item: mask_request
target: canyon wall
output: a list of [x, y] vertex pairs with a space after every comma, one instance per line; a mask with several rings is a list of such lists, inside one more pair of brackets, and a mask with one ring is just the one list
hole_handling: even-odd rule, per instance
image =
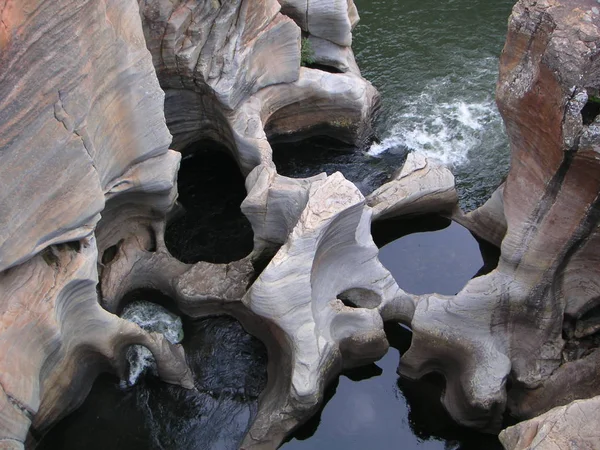
[[[267, 346], [269, 378], [242, 448], [273, 449], [319, 409], [326, 385], [344, 369], [374, 362], [388, 350], [383, 321], [400, 321], [413, 328], [412, 348], [402, 357], [400, 372], [413, 379], [435, 371], [447, 378], [443, 404], [459, 423], [497, 433], [507, 412], [521, 419], [547, 414], [502, 433], [506, 448], [524, 448], [551, 435], [542, 433], [544, 423], [560, 423], [559, 431], [583, 442], [594, 438], [588, 428], [568, 425], [597, 412], [594, 399], [574, 404], [577, 408], [552, 409], [598, 393], [598, 262], [600, 170], [598, 154], [600, 130], [599, 6], [591, 0], [522, 0], [515, 6], [501, 60], [497, 97], [511, 143], [511, 169], [505, 184], [477, 211], [464, 215], [459, 209], [451, 171], [414, 153], [393, 179], [366, 198], [339, 173], [295, 180], [276, 173], [270, 141], [324, 134], [359, 147], [368, 140], [379, 94], [360, 74], [350, 47], [358, 15], [352, 0], [295, 1], [123, 0], [5, 0], [0, 7], [0, 438], [2, 448], [33, 448], [50, 426], [79, 405], [102, 370], [125, 376], [125, 351], [130, 344], [146, 345], [157, 359], [159, 374], [165, 381], [193, 389], [194, 381], [181, 347], [117, 317], [126, 294], [138, 288], [156, 288], [171, 297], [181, 312], [191, 318], [224, 313], [235, 317]], [[163, 237], [177, 197], [176, 178], [182, 153], [192, 152], [190, 144], [207, 139], [222, 143], [245, 175], [247, 196], [241, 206], [254, 231], [254, 251], [244, 259], [227, 264], [183, 263], [170, 255]], [[497, 269], [473, 280], [457, 296], [412, 295], [403, 291], [379, 261], [370, 230], [371, 221], [432, 213], [451, 216], [503, 250]], [[307, 41], [314, 50], [313, 62], [307, 65], [300, 55]]]

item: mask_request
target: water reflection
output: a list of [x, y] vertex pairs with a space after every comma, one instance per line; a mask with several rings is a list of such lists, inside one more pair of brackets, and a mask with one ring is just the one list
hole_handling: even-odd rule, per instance
[[[375, 364], [344, 373], [327, 392], [325, 405], [319, 414], [297, 431], [292, 439], [282, 447], [286, 450], [301, 449], [362, 449], [366, 448], [387, 449], [393, 448], [462, 450], [481, 449], [503, 449], [496, 436], [486, 435], [458, 426], [447, 414], [440, 401], [444, 381], [432, 376], [416, 382], [399, 378], [396, 372], [401, 356], [410, 346], [411, 333], [399, 324], [387, 323], [386, 330], [391, 347], [387, 355]], [[392, 221], [375, 226], [373, 232], [376, 242], [381, 245], [380, 260], [392, 273], [402, 288], [414, 293], [428, 293], [455, 294], [479, 271], [484, 263], [478, 243], [465, 228], [444, 219], [431, 217], [417, 221]], [[425, 229], [430, 231], [412, 232]], [[486, 270], [493, 266], [492, 261]]]
[[463, 288], [467, 282], [477, 274], [484, 262], [478, 242], [473, 237], [468, 230], [454, 222], [450, 222], [443, 230], [435, 231], [420, 232], [408, 235], [384, 245], [380, 250], [379, 258], [383, 265], [391, 272], [398, 284], [403, 290], [415, 294], [435, 293], [453, 295]]

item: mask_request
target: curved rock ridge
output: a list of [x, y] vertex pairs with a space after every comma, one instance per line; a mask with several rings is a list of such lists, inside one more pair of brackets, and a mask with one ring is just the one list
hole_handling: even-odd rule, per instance
[[[165, 126], [162, 108], [164, 94], [160, 91], [144, 40], [135, 3], [114, 1], [48, 2], [28, 1], [4, 1], [2, 22], [6, 36], [0, 54], [0, 178], [3, 188], [0, 194], [0, 270], [19, 264], [50, 245], [89, 237], [98, 221], [106, 199], [117, 191], [124, 195], [127, 188], [123, 181], [130, 173], [144, 171], [134, 167], [152, 158], [168, 158], [169, 134]], [[154, 171], [165, 183], [173, 179], [173, 173]], [[66, 35], [82, 37], [78, 39], [65, 39]]]
[[[181, 348], [116, 317], [128, 292], [151, 287], [169, 295], [187, 317], [232, 314], [268, 348], [268, 383], [241, 448], [273, 449], [318, 409], [326, 385], [344, 369], [375, 361], [388, 350], [383, 321], [399, 321], [413, 328], [413, 345], [403, 357], [399, 371], [414, 379], [436, 370], [447, 379], [443, 402], [459, 423], [497, 432], [505, 411], [526, 419], [572, 401], [598, 395], [599, 321], [598, 247], [600, 218], [599, 9], [593, 0], [521, 0], [513, 10], [496, 93], [511, 141], [512, 163], [508, 179], [484, 207], [466, 216], [459, 211], [452, 173], [434, 162], [412, 153], [395, 178], [366, 198], [339, 173], [297, 180], [277, 175], [269, 139], [302, 137], [321, 132], [357, 146], [370, 132], [370, 124], [378, 92], [361, 77], [351, 55], [351, 31], [359, 18], [352, 0], [267, 1], [150, 0], [6, 1], [0, 11], [0, 258], [0, 348], [0, 443], [9, 448], [32, 446], [53, 423], [80, 403], [99, 371], [125, 372], [124, 350], [131, 344], [145, 345], [154, 353], [162, 379], [190, 388], [194, 385]], [[176, 199], [176, 177], [181, 154], [170, 149], [162, 99], [174, 149], [183, 151], [191, 143], [206, 137], [226, 144], [245, 176], [248, 195], [241, 207], [253, 226], [255, 246], [250, 257], [227, 264], [185, 264], [170, 255], [164, 243], [164, 230]], [[369, 233], [372, 221], [434, 212], [454, 217], [484, 239], [503, 246], [497, 270], [473, 280], [456, 296], [406, 294], [377, 259], [378, 251]], [[545, 438], [526, 422], [502, 435], [508, 448]], [[594, 399], [538, 419], [566, 423], [594, 409]], [[300, 67], [301, 36], [314, 44], [318, 67]], [[342, 73], [325, 72], [322, 66], [334, 67]]]
[[[313, 29], [339, 36], [326, 43], [342, 48], [353, 69], [340, 73], [330, 73], [315, 69], [301, 67], [301, 28], [282, 12], [277, 0], [217, 2], [210, 0], [167, 1], [163, 0], [139, 0], [148, 48], [151, 52], [161, 85], [166, 93], [165, 108], [168, 126], [173, 136], [173, 149], [182, 150], [191, 143], [208, 138], [225, 143], [246, 176], [259, 164], [272, 165], [272, 150], [268, 139], [279, 136], [307, 137], [314, 130], [319, 134], [325, 134], [360, 147], [372, 133], [371, 119], [378, 102], [378, 94], [375, 88], [360, 75], [351, 51], [351, 26], [359, 20], [352, 2], [333, 0], [310, 3], [309, 23], [314, 23]], [[322, 46], [314, 44], [316, 63], [327, 65], [319, 56]], [[298, 14], [289, 14], [296, 21]]]
[[498, 105], [505, 121], [511, 144], [511, 168], [504, 187], [479, 211], [464, 220], [494, 243], [502, 239], [501, 256], [497, 269], [485, 276], [474, 279], [456, 296], [427, 295], [417, 299], [414, 314], [409, 323], [414, 332], [411, 349], [402, 357], [400, 372], [416, 379], [431, 371], [441, 372], [447, 378], [443, 402], [453, 417], [460, 423], [493, 431], [498, 431], [505, 410], [520, 418], [529, 418], [579, 398], [587, 398], [598, 394], [597, 308], [600, 296], [598, 252], [600, 213], [600, 121], [598, 114], [600, 31], [600, 12], [597, 2], [590, 0], [521, 0], [514, 8], [509, 24], [507, 42], [501, 57], [497, 96]]
[[352, 41], [352, 30], [360, 20], [356, 6], [352, 0], [279, 0], [282, 7], [282, 13], [292, 18], [298, 25], [306, 36], [314, 53], [313, 60], [322, 66], [331, 67], [342, 72], [352, 72], [360, 75], [351, 47]]
[[395, 175], [392, 181], [385, 184], [370, 194], [367, 200], [369, 205], [373, 208], [374, 220], [383, 220], [400, 216], [423, 215], [430, 213], [450, 215], [456, 207], [458, 200], [454, 177], [449, 169], [417, 153], [410, 153], [403, 166]]
[[[325, 124], [332, 136], [355, 143], [367, 136], [378, 92], [356, 73], [336, 74], [300, 67], [300, 27], [281, 13], [278, 2], [210, 2], [58, 1], [7, 1], [0, 10], [0, 89], [2, 106], [0, 130], [1, 237], [0, 242], [0, 297], [2, 306], [0, 355], [4, 369], [0, 382], [0, 440], [8, 448], [34, 447], [50, 426], [79, 405], [102, 370], [125, 374], [125, 350], [132, 344], [147, 346], [156, 358], [160, 375], [165, 381], [192, 388], [193, 382], [181, 348], [116, 317], [126, 293], [141, 287], [154, 287], [171, 296], [184, 314], [195, 317], [222, 313], [234, 315], [269, 347], [269, 385], [261, 398], [260, 412], [243, 445], [251, 448], [273, 448], [318, 408], [326, 383], [342, 369], [380, 358], [387, 348], [380, 310], [393, 297], [404, 295], [380, 263], [369, 232], [370, 211], [359, 191], [339, 174], [298, 181], [276, 175], [267, 135], [307, 132]], [[204, 135], [229, 145], [247, 179], [248, 197], [243, 206], [256, 233], [253, 257], [226, 265], [180, 263], [167, 252], [162, 235], [177, 195], [175, 182], [181, 154], [169, 149], [170, 138], [163, 113], [163, 98], [178, 149]], [[278, 300], [270, 282], [283, 274], [298, 273], [298, 280], [286, 288], [297, 294], [299, 329], [266, 303]], [[324, 282], [340, 258], [347, 260], [336, 284]], [[253, 266], [262, 255], [273, 256], [279, 254], [260, 275]], [[355, 251], [364, 256], [355, 266], [343, 253]], [[159, 88], [151, 56], [167, 95]], [[11, 342], [27, 342], [17, 353]], [[281, 57], [277, 65], [269, 64], [275, 56]], [[307, 336], [307, 328], [319, 331]]]
[[[14, 448], [21, 448], [27, 436], [28, 445], [34, 445], [37, 438], [60, 417], [84, 400], [96, 375], [111, 365], [118, 375], [124, 376], [126, 372], [125, 355], [128, 346], [133, 344], [144, 345], [156, 356], [160, 376], [166, 381], [193, 388], [193, 381], [181, 346], [172, 346], [160, 334], [148, 334], [138, 327], [103, 310], [98, 303], [96, 287], [98, 281], [96, 240], [92, 237], [83, 241], [49, 247], [25, 263], [0, 274], [0, 297], [4, 300], [2, 304], [1, 327], [3, 345], [0, 351], [0, 363], [3, 368], [1, 379], [3, 405], [0, 415], [0, 431], [2, 438], [14, 442]], [[18, 342], [18, 346], [8, 344]]]

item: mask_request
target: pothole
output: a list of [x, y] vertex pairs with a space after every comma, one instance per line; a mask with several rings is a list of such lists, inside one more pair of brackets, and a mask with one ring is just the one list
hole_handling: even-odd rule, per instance
[[[258, 411], [258, 398], [267, 383], [267, 352], [261, 341], [246, 333], [239, 322], [232, 317], [220, 316], [197, 319], [182, 317], [184, 336], [182, 344], [194, 376], [196, 389], [189, 390], [162, 382], [151, 374], [140, 378], [134, 386], [123, 389], [115, 376], [102, 375], [94, 384], [90, 393], [82, 406], [57, 424], [43, 439], [37, 448], [41, 450], [79, 450], [83, 448], [91, 450], [156, 450], [161, 449], [196, 450], [200, 448], [215, 450], [236, 450]], [[131, 293], [127, 299], [136, 302], [141, 298], [160, 304], [171, 299], [156, 291], [144, 290]], [[142, 321], [154, 321], [143, 314]], [[127, 305], [122, 313], [127, 315]], [[165, 314], [161, 307], [160, 314]]]
[[213, 141], [202, 141], [193, 144], [185, 150], [178, 176], [178, 200], [185, 210], [183, 214], [175, 218], [168, 224], [165, 235], [165, 241], [168, 249], [174, 257], [185, 263], [195, 263], [201, 261], [216, 263], [226, 263], [245, 258], [253, 249], [253, 234], [250, 222], [241, 212], [240, 205], [246, 196], [245, 181], [237, 165], [225, 147]]
[[412, 294], [423, 294], [436, 293], [446, 295], [455, 295], [473, 278], [493, 270], [497, 264], [499, 253], [492, 245], [478, 242], [468, 230], [460, 225], [443, 218], [429, 216], [420, 219], [404, 221], [394, 220], [373, 226], [374, 241], [380, 246], [379, 259], [394, 277], [400, 288]]

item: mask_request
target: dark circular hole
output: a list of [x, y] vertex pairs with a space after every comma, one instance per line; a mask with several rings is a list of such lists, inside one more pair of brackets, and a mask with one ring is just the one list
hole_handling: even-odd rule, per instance
[[227, 148], [213, 141], [200, 141], [186, 148], [178, 176], [179, 200], [185, 211], [168, 224], [165, 235], [165, 242], [172, 255], [181, 261], [189, 264], [204, 261], [215, 263], [226, 263], [244, 258], [253, 250], [253, 234], [251, 225], [239, 208], [246, 196], [245, 181], [237, 165], [228, 152]]

